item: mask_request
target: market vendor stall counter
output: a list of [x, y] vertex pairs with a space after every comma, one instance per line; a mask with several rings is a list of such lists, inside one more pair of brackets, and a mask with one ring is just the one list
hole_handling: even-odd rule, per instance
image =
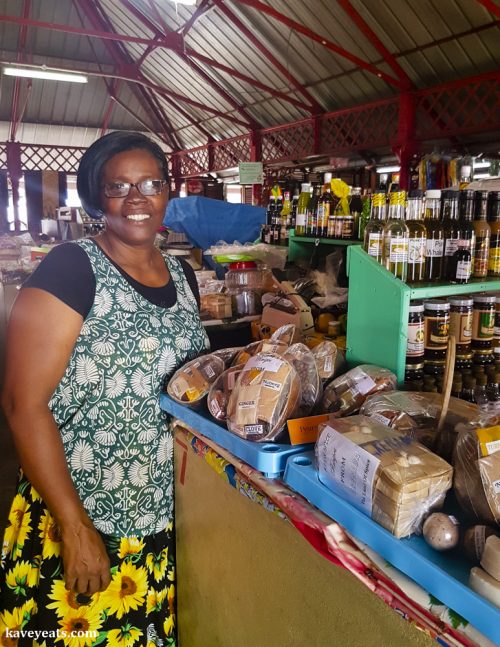
[[494, 644], [458, 615], [409, 579], [339, 525], [286, 486], [281, 480], [268, 478], [209, 439], [178, 421], [175, 440], [176, 468], [176, 500], [179, 637], [183, 647], [213, 646], [234, 647], [256, 645], [260, 647], [348, 645], [363, 647], [386, 645], [432, 645], [436, 639], [444, 645], [490, 645]]

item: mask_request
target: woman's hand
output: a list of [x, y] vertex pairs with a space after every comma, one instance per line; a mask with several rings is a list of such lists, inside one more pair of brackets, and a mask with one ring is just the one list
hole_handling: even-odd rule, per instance
[[111, 580], [110, 563], [103, 540], [91, 523], [87, 524], [82, 523], [77, 526], [73, 525], [67, 528], [61, 528], [62, 546], [62, 556], [66, 588], [80, 594], [91, 595], [99, 591], [104, 591], [108, 586]]

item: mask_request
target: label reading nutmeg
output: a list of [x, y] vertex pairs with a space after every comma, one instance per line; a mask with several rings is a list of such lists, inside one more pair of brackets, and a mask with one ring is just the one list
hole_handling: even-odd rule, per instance
[[273, 390], [278, 391], [282, 390], [283, 386], [281, 383], [267, 379], [263, 379], [262, 386], [269, 388]]

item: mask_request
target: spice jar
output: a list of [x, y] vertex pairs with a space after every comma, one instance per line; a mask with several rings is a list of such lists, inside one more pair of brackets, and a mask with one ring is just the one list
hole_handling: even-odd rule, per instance
[[472, 339], [472, 349], [491, 349], [493, 345], [494, 331], [496, 308], [496, 295], [480, 294], [474, 297], [473, 312]]
[[444, 360], [430, 360], [426, 359], [424, 362], [424, 372], [425, 376], [442, 377], [445, 371], [446, 361]]
[[424, 355], [425, 328], [424, 323], [424, 307], [423, 303], [416, 302], [409, 305], [409, 314], [407, 336], [406, 364], [420, 364]]
[[455, 361], [455, 369], [458, 371], [462, 371], [465, 369], [471, 369], [473, 365], [473, 351], [469, 351], [464, 353], [456, 354]]
[[425, 351], [425, 355], [426, 359], [444, 359], [446, 355], [449, 332], [450, 304], [445, 301], [435, 299], [424, 302]]
[[233, 310], [236, 316], [240, 317], [259, 314], [262, 310], [261, 298], [262, 288], [262, 273], [255, 262], [251, 261], [237, 262], [229, 264], [229, 270], [225, 277], [225, 282], [228, 290], [232, 297], [233, 305]]
[[418, 364], [405, 364], [405, 373], [404, 380], [405, 384], [411, 384], [423, 380], [424, 376], [424, 363], [422, 362]]
[[474, 351], [473, 362], [474, 366], [486, 366], [494, 363], [495, 360], [493, 350], [492, 348], [488, 349], [479, 349]]
[[469, 350], [471, 344], [473, 313], [473, 299], [470, 297], [453, 297], [449, 299], [450, 307], [450, 319], [449, 334], [455, 337], [457, 354], [461, 354]]

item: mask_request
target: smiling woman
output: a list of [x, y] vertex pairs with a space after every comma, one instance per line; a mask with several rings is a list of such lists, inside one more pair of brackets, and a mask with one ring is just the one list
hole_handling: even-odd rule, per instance
[[[0, 567], [0, 589], [4, 594], [0, 611], [0, 642], [13, 629], [88, 627], [99, 635], [63, 639], [64, 645], [128, 644], [175, 645], [175, 550], [173, 516], [173, 437], [168, 419], [158, 405], [163, 384], [180, 364], [204, 351], [209, 343], [198, 316], [198, 296], [192, 271], [172, 256], [162, 255], [153, 243], [168, 201], [167, 164], [160, 148], [141, 134], [115, 132], [95, 142], [83, 157], [78, 174], [78, 190], [84, 208], [91, 216], [104, 218], [105, 230], [94, 238], [61, 245], [51, 252], [24, 286], [13, 309], [8, 334], [6, 372], [2, 401], [23, 468], [9, 518]], [[18, 583], [21, 566], [26, 571], [21, 588]]]

